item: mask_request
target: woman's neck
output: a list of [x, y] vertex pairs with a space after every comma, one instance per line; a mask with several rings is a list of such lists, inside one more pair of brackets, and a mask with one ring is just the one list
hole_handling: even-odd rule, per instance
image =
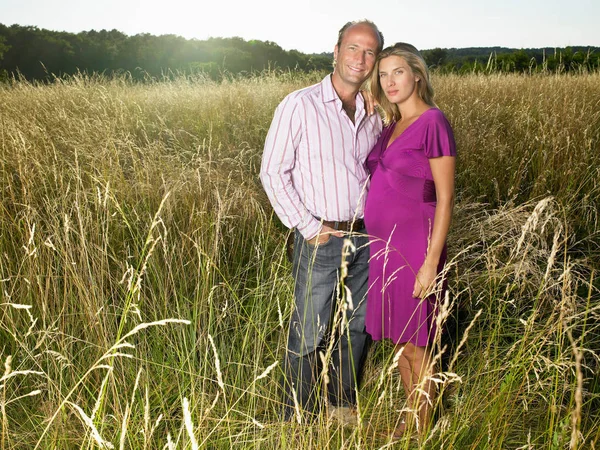
[[430, 106], [424, 102], [421, 98], [417, 96], [416, 98], [411, 97], [401, 104], [397, 104], [400, 114], [400, 122], [404, 120], [409, 120], [414, 117], [419, 116], [428, 109], [430, 109]]

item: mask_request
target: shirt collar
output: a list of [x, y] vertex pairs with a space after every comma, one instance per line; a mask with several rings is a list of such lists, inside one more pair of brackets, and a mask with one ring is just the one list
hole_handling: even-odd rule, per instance
[[332, 101], [339, 100], [339, 98], [333, 86], [332, 79], [332, 75], [328, 74], [321, 82], [321, 86], [322, 98], [324, 103]]
[[[328, 74], [321, 82], [321, 89], [322, 99], [324, 103], [335, 101], [339, 102], [339, 106], [340, 112], [342, 109], [342, 102], [334, 88], [332, 81], [332, 74]], [[362, 95], [359, 90], [356, 96], [356, 112], [358, 118], [358, 113], [364, 110], [364, 99]]]

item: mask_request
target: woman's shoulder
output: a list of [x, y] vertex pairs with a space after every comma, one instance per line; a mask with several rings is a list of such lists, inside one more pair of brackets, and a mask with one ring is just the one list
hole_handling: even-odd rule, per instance
[[432, 107], [424, 112], [421, 117], [423, 117], [428, 122], [440, 122], [447, 123], [449, 122], [447, 118], [443, 112], [438, 108], [436, 107]]
[[423, 129], [428, 130], [427, 132], [431, 132], [433, 130], [445, 130], [449, 133], [452, 133], [452, 126], [450, 122], [444, 113], [440, 109], [436, 107], [432, 107], [423, 113], [420, 118]]

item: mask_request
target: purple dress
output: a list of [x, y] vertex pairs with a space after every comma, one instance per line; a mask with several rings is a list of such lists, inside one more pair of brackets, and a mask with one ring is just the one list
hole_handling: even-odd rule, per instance
[[[395, 124], [386, 127], [366, 160], [371, 176], [371, 182], [365, 209], [365, 223], [370, 242], [369, 286], [366, 315], [366, 329], [376, 341], [387, 337], [397, 344], [410, 342], [418, 346], [428, 346], [435, 334], [436, 296], [421, 300], [412, 296], [416, 274], [424, 262], [432, 230], [436, 204], [436, 193], [428, 158], [456, 155], [455, 143], [451, 127], [443, 113], [436, 107], [423, 113], [386, 149]], [[442, 269], [446, 258], [445, 246], [437, 273]]]

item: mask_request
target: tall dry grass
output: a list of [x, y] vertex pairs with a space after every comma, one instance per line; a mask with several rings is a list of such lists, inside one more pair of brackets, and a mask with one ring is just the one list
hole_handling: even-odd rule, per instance
[[0, 296], [0, 346], [5, 370], [0, 382], [1, 448], [300, 448], [578, 448], [595, 448], [599, 442], [598, 327], [598, 186], [600, 127], [600, 75], [556, 76], [436, 76], [438, 102], [453, 123], [459, 148], [457, 203], [450, 244], [448, 319], [444, 371], [435, 375], [441, 391], [438, 420], [424, 442], [392, 441], [385, 436], [405, 406], [388, 343], [373, 347], [360, 397], [360, 426], [346, 429], [323, 418], [310, 426], [278, 422], [278, 383], [292, 289], [289, 266], [283, 252], [283, 229], [274, 217], [257, 178], [263, 141], [276, 105], [289, 91], [320, 80], [320, 75], [268, 75], [218, 83], [199, 78], [138, 85], [127, 80], [77, 77], [42, 86], [19, 82], [0, 87]]

